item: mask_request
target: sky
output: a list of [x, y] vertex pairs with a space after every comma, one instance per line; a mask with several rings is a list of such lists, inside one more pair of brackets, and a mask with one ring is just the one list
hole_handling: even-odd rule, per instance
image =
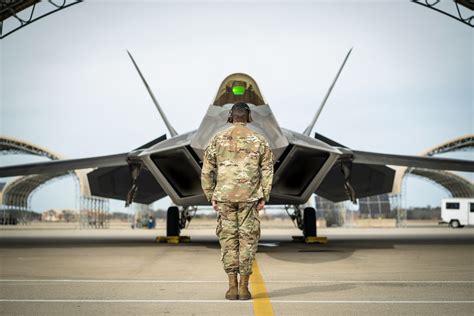
[[[241, 2], [237, 1], [87, 1], [51, 15], [24, 28], [0, 41], [0, 134], [45, 146], [69, 159], [126, 152], [168, 132], [125, 52], [127, 48], [132, 53], [170, 121], [178, 132], [188, 132], [198, 127], [222, 80], [233, 72], [249, 73], [255, 80], [280, 125], [285, 128], [302, 132], [317, 109], [347, 52], [353, 46], [353, 52], [313, 130], [352, 149], [397, 154], [415, 155], [442, 142], [474, 132], [474, 80], [474, 34], [468, 26], [408, 1], [298, 1], [285, 2], [257, 1]], [[33, 195], [32, 204], [33, 210], [42, 211], [52, 208], [75, 207], [73, 179], [65, 178], [44, 186]], [[427, 181], [410, 176], [407, 183], [405, 200], [408, 206], [438, 206], [448, 193]], [[45, 158], [17, 155], [0, 157], [0, 165], [39, 161]], [[474, 159], [472, 151], [442, 155], [451, 158]], [[166, 208], [171, 201], [167, 197], [155, 203], [156, 207]], [[122, 202], [113, 202], [112, 210], [123, 211]], [[463, 174], [473, 180], [473, 174]]]

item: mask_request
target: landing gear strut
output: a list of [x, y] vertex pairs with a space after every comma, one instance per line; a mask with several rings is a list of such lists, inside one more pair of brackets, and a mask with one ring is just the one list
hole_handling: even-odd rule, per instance
[[[294, 205], [292, 206], [287, 205], [285, 208], [288, 214], [298, 229], [302, 230], [304, 237], [317, 237], [316, 216], [316, 210], [312, 207], [305, 207], [302, 213], [300, 205]], [[291, 206], [293, 208], [293, 213], [288, 212], [288, 210]]]
[[180, 236], [180, 231], [186, 227], [189, 223], [195, 214], [197, 207], [195, 206], [185, 206], [181, 208], [177, 206], [169, 206], [167, 213], [166, 230], [166, 234], [168, 237], [173, 236]]

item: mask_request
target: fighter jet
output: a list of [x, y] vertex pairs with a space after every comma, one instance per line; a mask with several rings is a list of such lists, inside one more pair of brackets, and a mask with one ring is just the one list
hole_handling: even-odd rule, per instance
[[302, 206], [314, 193], [333, 202], [349, 200], [355, 203], [359, 198], [391, 192], [396, 171], [386, 165], [395, 165], [422, 168], [474, 172], [474, 162], [466, 160], [399, 155], [354, 150], [318, 133], [311, 134], [315, 124], [330, 94], [350, 55], [352, 48], [347, 54], [321, 104], [304, 131], [298, 132], [281, 128], [254, 79], [247, 74], [239, 73], [231, 74], [223, 80], [199, 127], [191, 132], [180, 134], [173, 128], [155, 97], [133, 57], [128, 53], [153, 102], [160, 114], [169, 132], [170, 138], [165, 134], [152, 141], [129, 152], [106, 156], [8, 166], [0, 168], [0, 177], [5, 177], [57, 172], [78, 169], [95, 168], [87, 174], [92, 195], [126, 201], [127, 206], [133, 202], [149, 204], [168, 195], [174, 204], [168, 208], [167, 221], [167, 236], [178, 236], [191, 218], [191, 210], [196, 210], [198, 206], [209, 206], [200, 183], [203, 154], [210, 139], [215, 133], [228, 127], [227, 119], [231, 105], [241, 100], [250, 106], [253, 121], [247, 126], [265, 136], [274, 154], [274, 178], [269, 204], [291, 206], [294, 212], [289, 215], [306, 236], [316, 236], [315, 208]]

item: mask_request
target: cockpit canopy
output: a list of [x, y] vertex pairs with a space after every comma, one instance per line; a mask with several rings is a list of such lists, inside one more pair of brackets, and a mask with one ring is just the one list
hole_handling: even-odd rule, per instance
[[240, 73], [236, 73], [230, 75], [224, 79], [219, 88], [216, 96], [214, 100], [213, 105], [218, 106], [222, 106], [225, 104], [234, 103], [239, 101], [252, 104], [257, 106], [266, 104], [262, 95], [261, 94], [257, 84], [253, 78], [246, 74]]

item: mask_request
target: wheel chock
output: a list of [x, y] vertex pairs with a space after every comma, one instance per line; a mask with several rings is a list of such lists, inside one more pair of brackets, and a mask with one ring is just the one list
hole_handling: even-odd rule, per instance
[[302, 236], [292, 236], [293, 241], [298, 242], [303, 242], [308, 244], [313, 243], [326, 244], [328, 241], [327, 237], [311, 236], [306, 237]]
[[304, 242], [307, 243], [313, 243], [326, 244], [328, 240], [327, 237], [311, 236], [309, 236], [305, 238]]
[[190, 243], [191, 241], [190, 236], [180, 236], [179, 238], [179, 242], [182, 243]]
[[188, 236], [159, 236], [157, 237], [156, 238], [156, 242], [159, 243], [168, 243], [172, 244], [185, 243], [189, 243], [190, 241], [190, 237]]

